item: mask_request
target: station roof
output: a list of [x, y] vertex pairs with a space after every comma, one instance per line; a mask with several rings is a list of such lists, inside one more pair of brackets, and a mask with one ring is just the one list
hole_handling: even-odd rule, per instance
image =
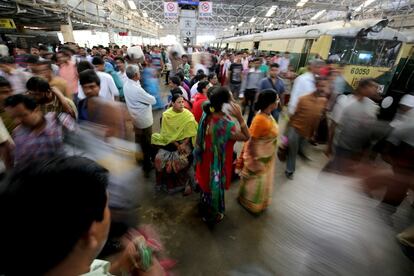
[[[276, 30], [333, 21], [342, 20], [349, 16], [359, 20], [371, 18], [396, 18], [393, 28], [414, 27], [414, 8], [411, 4], [412, 0], [211, 0], [213, 9], [213, 16], [204, 18], [197, 18], [197, 35], [214, 35], [218, 37], [229, 37], [237, 35]], [[117, 31], [130, 31], [139, 35], [154, 36], [163, 36], [169, 34], [179, 35], [179, 19], [164, 18], [164, 2], [168, 0], [31, 0], [0, 0], [0, 18], [13, 18], [18, 25], [33, 26], [50, 30], [58, 30], [61, 24], [67, 24], [69, 16], [74, 29], [104, 29], [111, 28]], [[197, 0], [187, 1], [188, 2], [198, 2]]]

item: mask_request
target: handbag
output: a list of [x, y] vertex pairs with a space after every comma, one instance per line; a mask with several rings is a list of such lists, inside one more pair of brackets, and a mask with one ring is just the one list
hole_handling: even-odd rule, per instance
[[282, 162], [285, 162], [287, 158], [288, 148], [289, 147], [283, 146], [279, 146], [277, 152], [278, 159]]

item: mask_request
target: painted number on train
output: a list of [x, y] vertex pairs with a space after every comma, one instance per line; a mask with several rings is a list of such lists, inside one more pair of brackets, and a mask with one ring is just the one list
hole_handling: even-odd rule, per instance
[[360, 75], [369, 75], [370, 71], [370, 69], [364, 68], [352, 68], [351, 70], [351, 74]]

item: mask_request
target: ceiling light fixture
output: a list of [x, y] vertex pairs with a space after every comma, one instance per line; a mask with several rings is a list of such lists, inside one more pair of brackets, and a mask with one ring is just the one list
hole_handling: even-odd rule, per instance
[[285, 22], [287, 25], [291, 24], [291, 20], [289, 19]]
[[238, 26], [240, 27], [245, 23], [243, 21], [239, 23]]
[[147, 12], [144, 10], [142, 12], [144, 18], [147, 18], [148, 16]]
[[254, 23], [256, 21], [256, 17], [253, 16], [249, 21], [250, 23]]
[[232, 29], [234, 28], [234, 25], [233, 25], [229, 28]]
[[327, 10], [322, 10], [320, 11], [314, 15], [311, 19], [311, 20], [315, 20], [322, 16], [326, 11]]
[[265, 16], [268, 17], [272, 16], [277, 8], [279, 6], [272, 6], [268, 11]]
[[128, 4], [131, 10], [136, 10], [137, 8], [134, 1], [130, 0], [128, 0]]
[[310, 0], [299, 0], [301, 1], [297, 3], [297, 7], [302, 7]]
[[377, 0], [366, 0], [366, 1], [355, 9], [356, 12], [358, 12], [362, 10], [362, 8], [365, 8], [370, 5]]
[[227, 31], [229, 29], [225, 28], [224, 31]]

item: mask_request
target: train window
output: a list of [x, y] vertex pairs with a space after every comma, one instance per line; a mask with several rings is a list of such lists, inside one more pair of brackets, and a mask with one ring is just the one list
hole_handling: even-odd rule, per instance
[[401, 41], [381, 40], [372, 40], [364, 38], [340, 37], [334, 37], [332, 43], [328, 59], [332, 62], [337, 63], [343, 63], [353, 65], [392, 67], [394, 63], [401, 47]]

